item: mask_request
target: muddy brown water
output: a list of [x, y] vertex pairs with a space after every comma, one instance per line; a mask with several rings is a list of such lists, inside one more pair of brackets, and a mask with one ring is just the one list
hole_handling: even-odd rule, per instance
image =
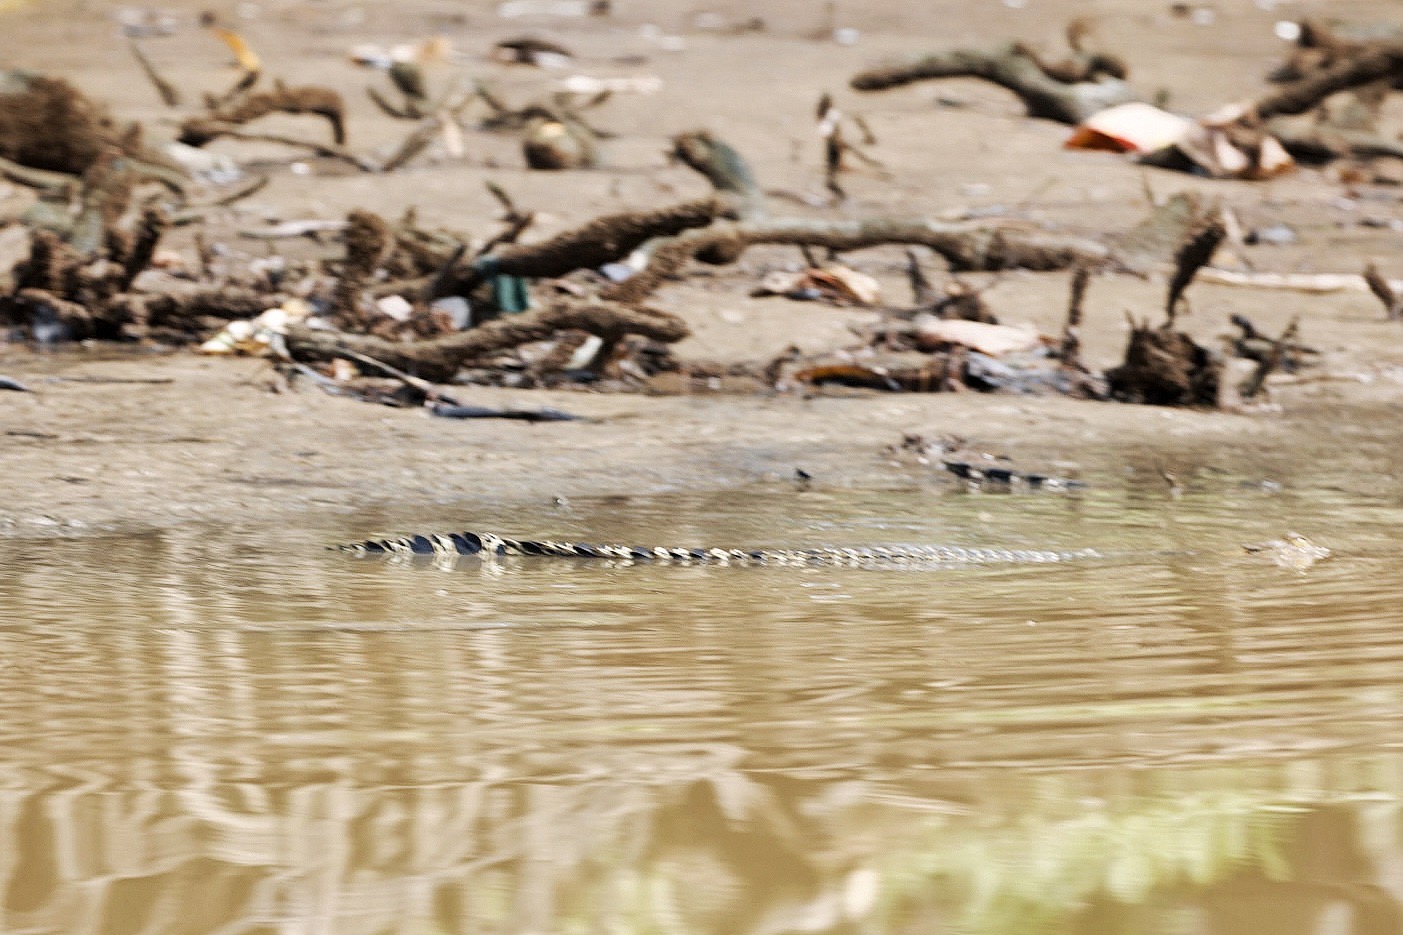
[[[142, 536], [10, 542], [0, 589], [0, 929], [9, 932], [483, 932], [1382, 933], [1402, 930], [1403, 624], [1393, 532], [1403, 514], [1403, 484], [1387, 479], [1352, 491], [1315, 476], [1307, 489], [1213, 475], [1172, 499], [1159, 487], [1110, 478], [1077, 495], [961, 491], [950, 484], [872, 493], [775, 490], [659, 500], [591, 500], [523, 510], [442, 508], [333, 520], [318, 528], [183, 527]], [[1103, 550], [1104, 559], [1059, 565], [956, 567], [932, 571], [652, 566], [528, 559], [445, 568], [351, 559], [323, 546], [369, 533], [466, 527], [562, 537], [718, 544], [930, 542]], [[1288, 528], [1327, 542], [1337, 554], [1301, 574], [1243, 554], [1238, 546]]]

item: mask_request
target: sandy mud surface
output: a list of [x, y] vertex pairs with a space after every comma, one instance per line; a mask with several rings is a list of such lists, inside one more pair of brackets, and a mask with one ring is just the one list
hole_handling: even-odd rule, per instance
[[[1294, 243], [1256, 246], [1240, 258], [1259, 271], [1356, 273], [1371, 256], [1396, 277], [1402, 188], [1341, 182], [1337, 169], [1306, 169], [1270, 182], [1213, 181], [1138, 167], [1111, 155], [1063, 151], [1064, 126], [1026, 119], [1012, 95], [963, 79], [862, 96], [845, 88], [853, 72], [891, 56], [1017, 38], [1052, 44], [1070, 15], [1094, 14], [1105, 42], [1129, 59], [1138, 86], [1169, 89], [1172, 106], [1193, 113], [1252, 95], [1284, 50], [1272, 25], [1301, 7], [1222, 0], [1210, 26], [1170, 15], [1168, 4], [1121, 0], [1095, 2], [838, 4], [841, 23], [861, 32], [854, 46], [813, 39], [822, 18], [806, 3], [617, 2], [609, 19], [541, 16], [507, 20], [489, 3], [283, 3], [243, 4], [239, 28], [279, 77], [338, 88], [350, 104], [349, 141], [361, 150], [392, 149], [405, 132], [364, 97], [373, 77], [347, 60], [357, 42], [392, 44], [443, 33], [470, 57], [455, 67], [523, 99], [549, 87], [552, 76], [487, 61], [492, 42], [528, 31], [576, 49], [580, 74], [659, 76], [657, 94], [619, 94], [594, 116], [619, 136], [607, 142], [603, 169], [528, 172], [513, 137], [470, 132], [463, 160], [433, 155], [390, 175], [359, 174], [316, 160], [298, 175], [281, 148], [221, 141], [212, 149], [279, 160], [268, 188], [211, 220], [205, 234], [249, 255], [268, 248], [237, 233], [272, 220], [340, 218], [357, 206], [394, 217], [414, 205], [424, 223], [485, 235], [495, 229], [497, 206], [482, 185], [492, 179], [541, 215], [528, 240], [571, 228], [603, 212], [668, 204], [708, 193], [703, 179], [663, 158], [671, 134], [706, 126], [749, 156], [777, 212], [814, 216], [1003, 216], [1093, 237], [1129, 227], [1147, 212], [1147, 196], [1190, 190], [1224, 200], [1253, 229], [1284, 223], [1298, 236]], [[0, 536], [47, 536], [225, 518], [284, 520], [306, 511], [351, 511], [378, 504], [439, 502], [456, 526], [483, 500], [545, 506], [555, 497], [788, 483], [801, 467], [823, 484], [876, 488], [903, 484], [932, 472], [890, 453], [906, 432], [959, 436], [1028, 468], [1114, 480], [1126, 470], [1215, 467], [1268, 478], [1308, 459], [1339, 457], [1373, 469], [1388, 449], [1403, 388], [1403, 331], [1366, 292], [1312, 295], [1197, 284], [1185, 330], [1213, 345], [1237, 312], [1274, 334], [1299, 314], [1302, 340], [1323, 351], [1319, 367], [1275, 383], [1271, 408], [1249, 413], [1205, 412], [1013, 395], [713, 392], [691, 387], [651, 395], [458, 387], [460, 400], [491, 405], [556, 406], [587, 418], [573, 423], [456, 422], [327, 396], [308, 384], [289, 390], [264, 361], [86, 347], [50, 354], [0, 344], [0, 374], [25, 382], [33, 393], [0, 393]], [[876, 312], [747, 295], [765, 270], [797, 260], [794, 250], [756, 249], [734, 266], [703, 269], [658, 293], [656, 306], [682, 316], [694, 330], [676, 354], [721, 362], [765, 361], [793, 343], [812, 351], [841, 346]], [[2, 63], [66, 77], [159, 139], [172, 121], [138, 71], [113, 23], [117, 4], [52, 2], [3, 14]], [[885, 173], [856, 171], [844, 180], [851, 200], [831, 210], [803, 206], [803, 196], [822, 193], [820, 146], [813, 130], [813, 104], [824, 90], [871, 125]], [[1164, 279], [1106, 276], [1093, 283], [1084, 334], [1086, 363], [1099, 369], [1118, 362], [1128, 334], [1125, 314], [1158, 316]], [[194, 24], [199, 5], [173, 3], [177, 32], [147, 45], [171, 78], [189, 89], [219, 89], [231, 78], [226, 51]], [[1055, 335], [1066, 307], [1067, 273], [972, 274], [1003, 322], [1029, 322]], [[907, 302], [903, 252], [888, 247], [848, 255], [847, 263], [878, 278], [895, 305]], [[1328, 13], [1360, 22], [1385, 18], [1391, 4], [1337, 1]], [[15, 219], [33, 196], [0, 182], [0, 219]], [[286, 246], [304, 255], [338, 257], [340, 245], [302, 240]], [[703, 26], [740, 23], [759, 13], [766, 30], [740, 33]], [[168, 246], [193, 253], [190, 231], [176, 230]], [[267, 128], [303, 129], [297, 118], [276, 117]], [[0, 245], [15, 250], [14, 225], [0, 231]]]

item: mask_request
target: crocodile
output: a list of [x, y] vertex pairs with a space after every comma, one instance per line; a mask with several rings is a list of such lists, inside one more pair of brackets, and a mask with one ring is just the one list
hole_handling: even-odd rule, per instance
[[383, 539], [371, 539], [331, 548], [360, 555], [454, 558], [471, 555], [490, 560], [500, 556], [536, 556], [688, 564], [732, 565], [886, 567], [941, 566], [954, 564], [1053, 563], [1100, 558], [1098, 551], [1089, 548], [1067, 551], [924, 545], [882, 545], [858, 547], [764, 548], [710, 548], [589, 544], [565, 541], [516, 539], [485, 532], [463, 532], [439, 535], [415, 535]]

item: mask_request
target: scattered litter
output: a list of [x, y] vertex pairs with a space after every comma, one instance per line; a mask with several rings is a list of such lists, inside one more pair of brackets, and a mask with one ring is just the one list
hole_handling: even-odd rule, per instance
[[183, 168], [192, 176], [213, 185], [227, 185], [238, 181], [245, 176], [235, 159], [227, 155], [187, 145], [177, 141], [172, 141], [163, 147], [164, 154]]
[[811, 268], [798, 272], [774, 271], [764, 277], [758, 287], [752, 292], [753, 296], [781, 296], [802, 301], [821, 300], [838, 303], [871, 306], [880, 302], [881, 289], [877, 279], [845, 266], [833, 265], [822, 268]]
[[430, 309], [447, 315], [455, 330], [463, 330], [468, 328], [472, 323], [471, 307], [469, 301], [461, 296], [446, 296], [434, 300], [430, 305]]
[[378, 311], [382, 314], [396, 321], [403, 322], [408, 320], [414, 309], [413, 305], [401, 295], [389, 295], [378, 299], [375, 304]]
[[1254, 146], [1245, 146], [1235, 142], [1228, 129], [1232, 119], [1215, 118], [1212, 122], [1195, 122], [1175, 143], [1173, 147], [1211, 177], [1220, 178], [1269, 179], [1291, 171], [1296, 163], [1278, 139], [1270, 135], [1263, 135]]
[[176, 16], [166, 11], [145, 8], [123, 7], [114, 12], [114, 17], [124, 36], [131, 39], [142, 39], [173, 36], [179, 28], [179, 21]]
[[524, 36], [499, 42], [493, 47], [492, 58], [499, 63], [517, 65], [530, 65], [547, 69], [560, 69], [570, 67], [575, 59], [573, 53], [559, 44], [535, 36]]
[[597, 0], [508, 0], [497, 6], [497, 14], [500, 18], [511, 19], [536, 16], [549, 17], [571, 18], [588, 16], [599, 7]]
[[608, 77], [598, 77], [581, 74], [564, 77], [560, 82], [563, 90], [572, 94], [589, 95], [624, 93], [634, 93], [648, 95], [657, 93], [663, 86], [662, 78], [655, 75]]
[[[1344, 291], [1367, 292], [1369, 287], [1363, 276], [1355, 274], [1315, 273], [1280, 273], [1230, 270], [1208, 266], [1200, 272], [1198, 278], [1203, 281], [1223, 285], [1324, 294]], [[1389, 280], [1395, 290], [1403, 291], [1403, 280]]]
[[1064, 145], [1070, 149], [1100, 150], [1134, 154], [1154, 152], [1175, 144], [1187, 133], [1192, 123], [1189, 119], [1141, 102], [1130, 102], [1100, 111], [1078, 125]]
[[1036, 329], [1031, 327], [1002, 325], [956, 319], [942, 319], [924, 313], [915, 319], [917, 343], [922, 350], [942, 350], [954, 345], [967, 347], [993, 357], [1031, 350], [1041, 345], [1042, 339]]
[[373, 43], [364, 43], [353, 46], [348, 53], [351, 61], [362, 66], [388, 71], [397, 64], [414, 64], [419, 65], [447, 61], [455, 55], [451, 40], [445, 36], [435, 36], [417, 43], [403, 43], [388, 47]]
[[346, 221], [319, 219], [306, 219], [280, 222], [265, 228], [244, 229], [239, 231], [239, 235], [244, 238], [271, 240], [301, 237], [322, 233], [341, 232], [348, 226]]
[[289, 326], [307, 320], [311, 313], [311, 306], [299, 299], [290, 299], [280, 307], [267, 309], [252, 320], [239, 320], [231, 321], [215, 335], [197, 348], [198, 353], [215, 356], [234, 355], [263, 356], [276, 350], [278, 340], [287, 334]]
[[1247, 233], [1243, 238], [1244, 242], [1250, 245], [1256, 245], [1261, 244], [1277, 246], [1282, 246], [1296, 243], [1299, 239], [1294, 229], [1284, 224], [1275, 224], [1260, 228], [1255, 228]]

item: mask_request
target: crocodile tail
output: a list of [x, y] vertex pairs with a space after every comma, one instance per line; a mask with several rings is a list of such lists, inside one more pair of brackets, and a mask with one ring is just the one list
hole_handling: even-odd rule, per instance
[[366, 555], [398, 554], [405, 555], [473, 555], [481, 553], [484, 548], [483, 538], [479, 534], [467, 531], [445, 535], [420, 535], [383, 539], [370, 539], [339, 547], [340, 551]]

